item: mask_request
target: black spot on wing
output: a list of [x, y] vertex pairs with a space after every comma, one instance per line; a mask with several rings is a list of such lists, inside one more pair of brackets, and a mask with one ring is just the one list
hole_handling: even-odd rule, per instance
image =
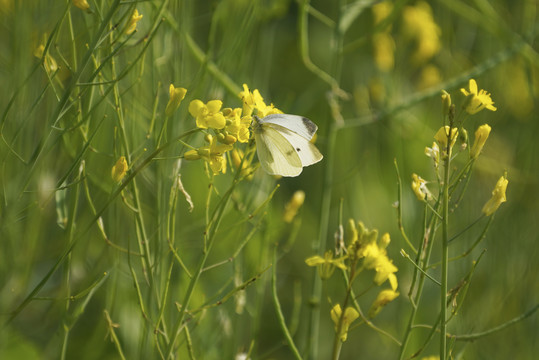
[[307, 130], [310, 136], [313, 136], [317, 130], [317, 125], [308, 119], [309, 118], [302, 117], [303, 124]]
[[296, 151], [299, 152], [302, 150], [300, 148], [296, 148]]

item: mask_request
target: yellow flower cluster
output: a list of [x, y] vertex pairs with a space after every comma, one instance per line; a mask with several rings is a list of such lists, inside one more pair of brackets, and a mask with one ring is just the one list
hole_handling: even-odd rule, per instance
[[[325, 280], [331, 277], [337, 267], [348, 273], [348, 278], [351, 284], [362, 270], [375, 270], [373, 281], [378, 287], [387, 281], [390, 285], [389, 289], [382, 290], [372, 304], [369, 311], [369, 317], [375, 317], [384, 306], [399, 296], [397, 278], [395, 273], [399, 270], [388, 257], [386, 249], [390, 242], [390, 236], [386, 233], [378, 239], [378, 230], [367, 230], [362, 222], [356, 222], [350, 218], [345, 234], [347, 247], [345, 255], [335, 258], [332, 251], [325, 252], [324, 257], [318, 256], [313, 256], [305, 260], [307, 266], [316, 266], [321, 278]], [[359, 312], [353, 307], [346, 307], [344, 314], [340, 304], [336, 304], [331, 308], [330, 315], [335, 325], [335, 330], [341, 342], [346, 341], [348, 330], [352, 322], [359, 317]]]
[[[464, 129], [460, 123], [460, 128], [456, 127], [443, 126], [438, 130], [434, 136], [435, 140], [431, 148], [425, 147], [425, 154], [434, 160], [435, 169], [438, 169], [441, 150], [444, 157], [448, 155], [446, 154], [449, 143], [450, 156], [453, 147], [459, 137], [463, 144], [462, 149], [467, 148], [468, 137], [466, 129]], [[469, 89], [459, 89], [467, 98], [467, 102], [463, 108], [469, 115], [475, 114], [483, 109], [487, 109], [492, 111], [496, 111], [490, 94], [485, 90], [478, 90], [477, 82], [473, 79], [468, 79]], [[505, 174], [498, 181], [492, 193], [492, 197], [483, 207], [482, 212], [487, 216], [492, 215], [506, 199], [505, 194], [508, 182]], [[491, 128], [488, 124], [484, 124], [477, 127], [474, 141], [469, 151], [469, 156], [470, 160], [474, 160], [478, 158], [482, 151], [491, 132]], [[412, 189], [417, 198], [422, 201], [433, 197], [426, 186], [426, 181], [416, 174], [412, 174]], [[452, 105], [451, 96], [446, 91], [442, 91], [441, 98], [444, 118], [449, 117], [450, 121], [453, 121], [454, 111], [454, 105]]]
[[437, 132], [434, 137], [437, 142], [444, 153], [447, 149], [448, 144], [448, 140], [450, 137], [450, 152], [457, 139], [458, 135], [458, 129], [455, 127], [451, 128], [451, 135], [449, 135], [449, 130], [450, 132], [449, 126], [445, 126], [440, 128]]
[[439, 52], [441, 48], [441, 42], [440, 40], [441, 30], [434, 20], [431, 7], [427, 2], [420, 1], [412, 6], [405, 6], [402, 13], [403, 17], [403, 29], [406, 36], [412, 39], [417, 43], [417, 47], [413, 56], [413, 61], [420, 63], [426, 62]]
[[[378, 286], [382, 285], [385, 281], [389, 281], [392, 290], [396, 291], [398, 284], [395, 273], [399, 270], [388, 257], [386, 249], [390, 241], [389, 234], [385, 233], [378, 241], [378, 230], [366, 230], [360, 221], [358, 224], [358, 236], [348, 247], [348, 256], [363, 260], [363, 268], [375, 271], [374, 282]], [[355, 222], [349, 221], [349, 228], [355, 228]]]
[[[392, 70], [394, 66], [394, 53], [396, 48], [394, 40], [390, 33], [391, 29], [391, 26], [387, 26], [384, 30], [373, 35], [373, 49], [374, 61], [379, 69], [386, 72]], [[372, 6], [374, 20], [374, 24], [377, 25], [389, 16], [393, 9], [393, 4], [388, 1], [383, 1]]]
[[[253, 116], [264, 117], [270, 114], [283, 113], [271, 104], [267, 106], [258, 90], [250, 91], [245, 83], [242, 90], [239, 94], [243, 104], [242, 108], [223, 108], [222, 100], [211, 100], [206, 103], [198, 99], [192, 100], [189, 105], [189, 113], [195, 118], [196, 126], [201, 129], [213, 131], [214, 135], [208, 134], [205, 138], [208, 145], [203, 147], [187, 151], [183, 157], [187, 160], [194, 160], [203, 159], [208, 162], [214, 174], [226, 172], [226, 153], [234, 149], [230, 156], [237, 169], [242, 162], [243, 154], [240, 149], [235, 149], [233, 145], [237, 142], [246, 143], [250, 140], [250, 133], [249, 129]], [[248, 163], [244, 162], [241, 170], [247, 177], [251, 170]]]

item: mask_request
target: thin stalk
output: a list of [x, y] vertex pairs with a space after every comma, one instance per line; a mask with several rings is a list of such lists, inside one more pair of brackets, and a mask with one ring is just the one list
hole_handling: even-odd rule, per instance
[[[412, 298], [413, 287], [411, 286], [409, 293], [411, 304], [412, 302], [412, 311], [410, 315], [408, 323], [402, 343], [399, 358], [400, 360], [404, 359], [405, 351], [413, 329], [418, 308], [426, 278], [424, 274], [414, 269], [413, 284], [419, 275], [419, 280], [417, 286], [417, 290], [414, 298]], [[419, 253], [416, 261], [425, 272], [427, 270], [433, 245], [434, 234], [439, 218], [432, 213], [427, 227], [426, 225], [426, 212], [425, 214], [425, 222], [423, 235], [421, 239], [421, 243], [419, 245]], [[429, 239], [428, 244], [423, 243]]]
[[272, 297], [276, 313], [278, 317], [279, 323], [284, 335], [287, 342], [293, 354], [296, 359], [302, 359], [302, 358], [293, 340], [285, 320], [278, 297], [277, 290], [276, 280], [277, 276], [276, 274], [277, 252], [277, 247], [275, 247], [273, 257], [272, 285]]
[[444, 161], [443, 187], [442, 192], [442, 259], [440, 301], [440, 360], [446, 360], [447, 339], [446, 337], [447, 329], [447, 305], [448, 279], [448, 252], [449, 238], [448, 234], [449, 218], [449, 182], [450, 176], [451, 154], [453, 120], [450, 115], [448, 135], [447, 141], [446, 154]]
[[231, 196], [238, 182], [238, 178], [240, 177], [240, 172], [238, 171], [230, 187], [216, 207], [209, 222], [206, 227], [204, 234], [204, 242], [206, 245], [204, 248], [203, 255], [190, 281], [181, 306], [179, 317], [174, 325], [166, 351], [165, 358], [168, 359], [170, 358], [174, 349], [176, 341], [182, 329], [185, 316], [192, 296], [195, 288], [202, 273], [211, 250], [226, 207]]

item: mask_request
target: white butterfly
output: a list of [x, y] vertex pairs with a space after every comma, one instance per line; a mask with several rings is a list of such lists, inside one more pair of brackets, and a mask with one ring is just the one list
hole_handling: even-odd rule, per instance
[[311, 165], [322, 160], [323, 156], [317, 148], [310, 141], [317, 130], [317, 126], [313, 122], [306, 118], [301, 116], [285, 114], [273, 114], [260, 119], [255, 115], [253, 125], [253, 131], [256, 144], [258, 157], [262, 167], [268, 174], [290, 177], [298, 176], [302, 172], [303, 167]]

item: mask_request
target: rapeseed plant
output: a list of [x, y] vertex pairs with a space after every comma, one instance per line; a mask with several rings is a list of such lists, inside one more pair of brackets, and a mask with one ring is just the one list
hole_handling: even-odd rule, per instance
[[[425, 222], [423, 231], [426, 237], [421, 240], [417, 250], [412, 245], [412, 250], [418, 254], [415, 261], [402, 249], [401, 253], [405, 258], [412, 262], [416, 270], [408, 295], [414, 307], [401, 349], [401, 359], [403, 359], [418, 309], [417, 304], [421, 295], [425, 277], [440, 285], [440, 318], [432, 327], [431, 338], [437, 328], [440, 333], [440, 359], [446, 359], [451, 351], [447, 345], [447, 324], [451, 318], [447, 315], [447, 308], [450, 303], [456, 304], [456, 298], [463, 286], [467, 287], [470, 279], [448, 292], [449, 275], [449, 243], [454, 240], [449, 238], [448, 231], [455, 210], [464, 197], [465, 186], [458, 186], [468, 182], [474, 163], [482, 152], [492, 128], [487, 123], [476, 128], [474, 142], [471, 149], [468, 145], [467, 131], [464, 127], [465, 115], [473, 115], [484, 109], [496, 111], [489, 93], [484, 90], [478, 90], [475, 79], [469, 79], [469, 90], [461, 89], [461, 93], [466, 97], [461, 113], [455, 114], [455, 107], [448, 92], [442, 90], [442, 112], [445, 124], [434, 134], [435, 142], [431, 147], [425, 147], [425, 154], [432, 159], [436, 180], [431, 182], [438, 185], [436, 197], [426, 186], [428, 182], [416, 174], [412, 175], [412, 190], [418, 199], [425, 203], [425, 215], [429, 209], [432, 213], [430, 222]], [[442, 251], [441, 268], [441, 280], [436, 280], [426, 272], [431, 268], [430, 259], [434, 233], [440, 224], [442, 232], [440, 242]], [[506, 199], [507, 178], [505, 174], [498, 181], [490, 199], [483, 207], [482, 212], [487, 216], [492, 215]], [[482, 235], [469, 250], [454, 260], [467, 257], [483, 238], [490, 224], [490, 219], [485, 225]], [[455, 167], [456, 159], [462, 154], [467, 154], [464, 168], [459, 170]], [[460, 138], [461, 146], [455, 149], [456, 140]], [[473, 262], [469, 278], [478, 262]], [[425, 344], [416, 351], [416, 355], [423, 351]]]

